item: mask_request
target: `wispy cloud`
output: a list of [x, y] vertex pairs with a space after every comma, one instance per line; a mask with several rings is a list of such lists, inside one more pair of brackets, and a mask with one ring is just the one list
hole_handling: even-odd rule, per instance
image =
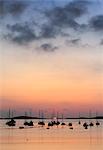
[[101, 62], [97, 62], [93, 64], [92, 64], [91, 68], [93, 72], [94, 72], [101, 75], [102, 73], [103, 75], [103, 63]]
[[103, 38], [100, 42], [100, 45], [103, 45]]
[[66, 44], [68, 45], [75, 46], [79, 45], [80, 41], [80, 38], [78, 38], [74, 39], [66, 40]]
[[57, 49], [59, 48], [57, 46], [53, 46], [53, 45], [49, 43], [45, 43], [41, 45], [40, 48], [42, 50], [48, 52], [52, 52], [56, 50]]

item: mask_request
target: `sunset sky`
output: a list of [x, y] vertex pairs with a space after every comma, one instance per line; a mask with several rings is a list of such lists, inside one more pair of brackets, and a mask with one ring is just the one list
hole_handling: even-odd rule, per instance
[[88, 112], [90, 110], [95, 113], [97, 110], [101, 115], [103, 112], [102, 110], [103, 106], [103, 0], [0, 0], [0, 103], [1, 107], [0, 112], [2, 114], [10, 108], [15, 109], [18, 113], [22, 110], [32, 109], [33, 113], [34, 112], [40, 109], [45, 110], [53, 110], [68, 113], [78, 114], [79, 112], [84, 113]]

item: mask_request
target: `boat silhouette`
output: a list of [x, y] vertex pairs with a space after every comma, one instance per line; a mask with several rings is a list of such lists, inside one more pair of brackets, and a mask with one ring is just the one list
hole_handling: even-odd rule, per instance
[[87, 129], [88, 129], [88, 127], [89, 125], [85, 122], [83, 125], [84, 128]]
[[27, 122], [26, 120], [24, 123], [25, 126], [34, 126], [33, 121]]
[[11, 126], [15, 126], [16, 124], [16, 122], [13, 118], [13, 110], [12, 113], [12, 119], [11, 116], [11, 112], [9, 108], [9, 115], [8, 113], [9, 117], [9, 120], [11, 117], [11, 120], [6, 122], [6, 125]]
[[[24, 125], [27, 126], [34, 126], [32, 119], [30, 122], [29, 120], [29, 122], [25, 120]], [[27, 114], [25, 111], [25, 119], [27, 115]], [[30, 111], [30, 113], [31, 113], [31, 112]], [[31, 117], [31, 114], [30, 115]]]
[[101, 125], [100, 124], [97, 120], [96, 125], [97, 126]]
[[9, 120], [11, 121], [6, 122], [6, 125], [11, 126], [15, 126], [16, 125], [16, 121], [13, 119]]
[[73, 127], [70, 127], [71, 130], [73, 130]]
[[24, 127], [22, 126], [20, 126], [19, 129], [24, 129]]
[[94, 126], [94, 125], [91, 121], [89, 125], [90, 127]]
[[[50, 126], [59, 125], [60, 123], [58, 120], [58, 113], [56, 118], [55, 119], [54, 114], [53, 112], [51, 119], [51, 120], [52, 121], [48, 122], [48, 126]], [[56, 119], [57, 119], [57, 121], [53, 120]]]
[[63, 121], [61, 124], [62, 126], [65, 125], [66, 125]]
[[78, 124], [80, 125], [81, 123], [79, 120]]
[[39, 119], [42, 118], [42, 120], [38, 122], [38, 125], [45, 126], [45, 122], [43, 121], [44, 119], [44, 115], [42, 111], [42, 115], [41, 117], [41, 112], [39, 110]]
[[66, 125], [64, 121], [63, 122], [64, 118], [63, 113], [62, 115], [62, 121], [61, 125], [63, 126]]
[[79, 115], [79, 120], [78, 124], [80, 125], [81, 124], [80, 117], [80, 112]]
[[83, 127], [86, 129], [88, 129], [88, 126]]
[[60, 125], [60, 123], [58, 119], [58, 113], [57, 111], [57, 116], [53, 118], [57, 120], [53, 120], [50, 122], [54, 125], [58, 125], [56, 126]]
[[72, 123], [71, 122], [67, 125], [72, 126]]
[[[90, 122], [89, 125], [91, 127], [95, 126], [94, 125], [93, 122]], [[91, 118], [91, 110], [89, 113], [89, 117]]]
[[45, 125], [44, 121], [40, 121], [39, 120], [38, 125], [40, 125], [44, 126]]
[[48, 123], [48, 126], [53, 126], [54, 124], [52, 121]]
[[98, 116], [96, 111], [96, 126], [99, 126], [100, 124], [98, 120], [97, 121], [97, 116]]

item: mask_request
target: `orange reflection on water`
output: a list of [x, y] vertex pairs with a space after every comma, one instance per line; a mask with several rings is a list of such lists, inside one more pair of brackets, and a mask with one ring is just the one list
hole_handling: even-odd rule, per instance
[[[27, 127], [24, 129], [20, 130], [19, 127], [19, 126], [23, 124], [23, 120], [17, 120], [17, 124], [16, 127], [10, 128], [9, 128], [5, 126], [5, 122], [2, 123], [1, 120], [0, 133], [0, 150], [16, 150], [20, 149], [27, 150], [34, 150], [32, 149], [39, 150], [69, 150], [67, 149], [74, 150], [99, 150], [103, 149], [103, 136], [102, 132], [103, 128], [103, 123], [101, 120], [101, 125], [100, 127], [96, 127], [90, 128], [87, 130], [84, 129], [82, 125], [78, 125], [78, 124], [77, 120], [72, 120], [74, 129], [72, 130], [69, 129], [69, 126], [62, 127], [62, 126], [57, 127], [57, 126], [52, 127], [48, 130], [46, 129], [47, 125], [47, 123], [45, 127], [39, 127], [37, 124], [37, 120], [34, 120], [34, 124], [35, 124], [33, 128], [29, 128]], [[68, 124], [68, 120], [65, 120], [66, 124]], [[95, 119], [93, 122], [95, 123]]]

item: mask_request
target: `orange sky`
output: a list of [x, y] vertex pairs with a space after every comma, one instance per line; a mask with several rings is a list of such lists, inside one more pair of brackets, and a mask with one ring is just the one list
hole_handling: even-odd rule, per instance
[[[81, 58], [81, 49], [79, 49], [79, 53], [71, 53], [71, 57], [65, 47], [65, 51], [63, 56], [62, 54], [62, 48], [59, 53], [50, 55], [46, 54], [31, 53], [28, 57], [28, 52], [20, 52], [24, 60], [21, 60], [19, 53], [16, 51], [14, 52], [10, 47], [9, 54], [6, 50], [6, 54], [3, 56], [0, 85], [1, 83], [1, 91], [0, 95], [1, 99], [5, 99], [5, 103], [4, 103], [3, 107], [10, 105], [9, 100], [13, 101], [14, 106], [21, 104], [26, 106], [31, 104], [35, 105], [44, 104], [54, 104], [66, 107], [65, 103], [72, 103], [72, 106], [76, 107], [76, 105], [80, 106], [82, 110], [81, 104], [87, 105], [91, 109], [93, 104], [97, 105], [102, 104], [103, 88], [102, 84], [103, 78], [101, 73], [95, 67], [95, 63], [99, 64], [102, 63], [99, 57], [101, 57], [99, 53], [98, 58], [96, 53], [93, 57], [92, 53], [88, 53], [85, 48]], [[7, 45], [4, 46], [7, 48]], [[95, 54], [97, 50], [96, 48]], [[13, 54], [13, 58], [12, 55], [10, 55]]]

